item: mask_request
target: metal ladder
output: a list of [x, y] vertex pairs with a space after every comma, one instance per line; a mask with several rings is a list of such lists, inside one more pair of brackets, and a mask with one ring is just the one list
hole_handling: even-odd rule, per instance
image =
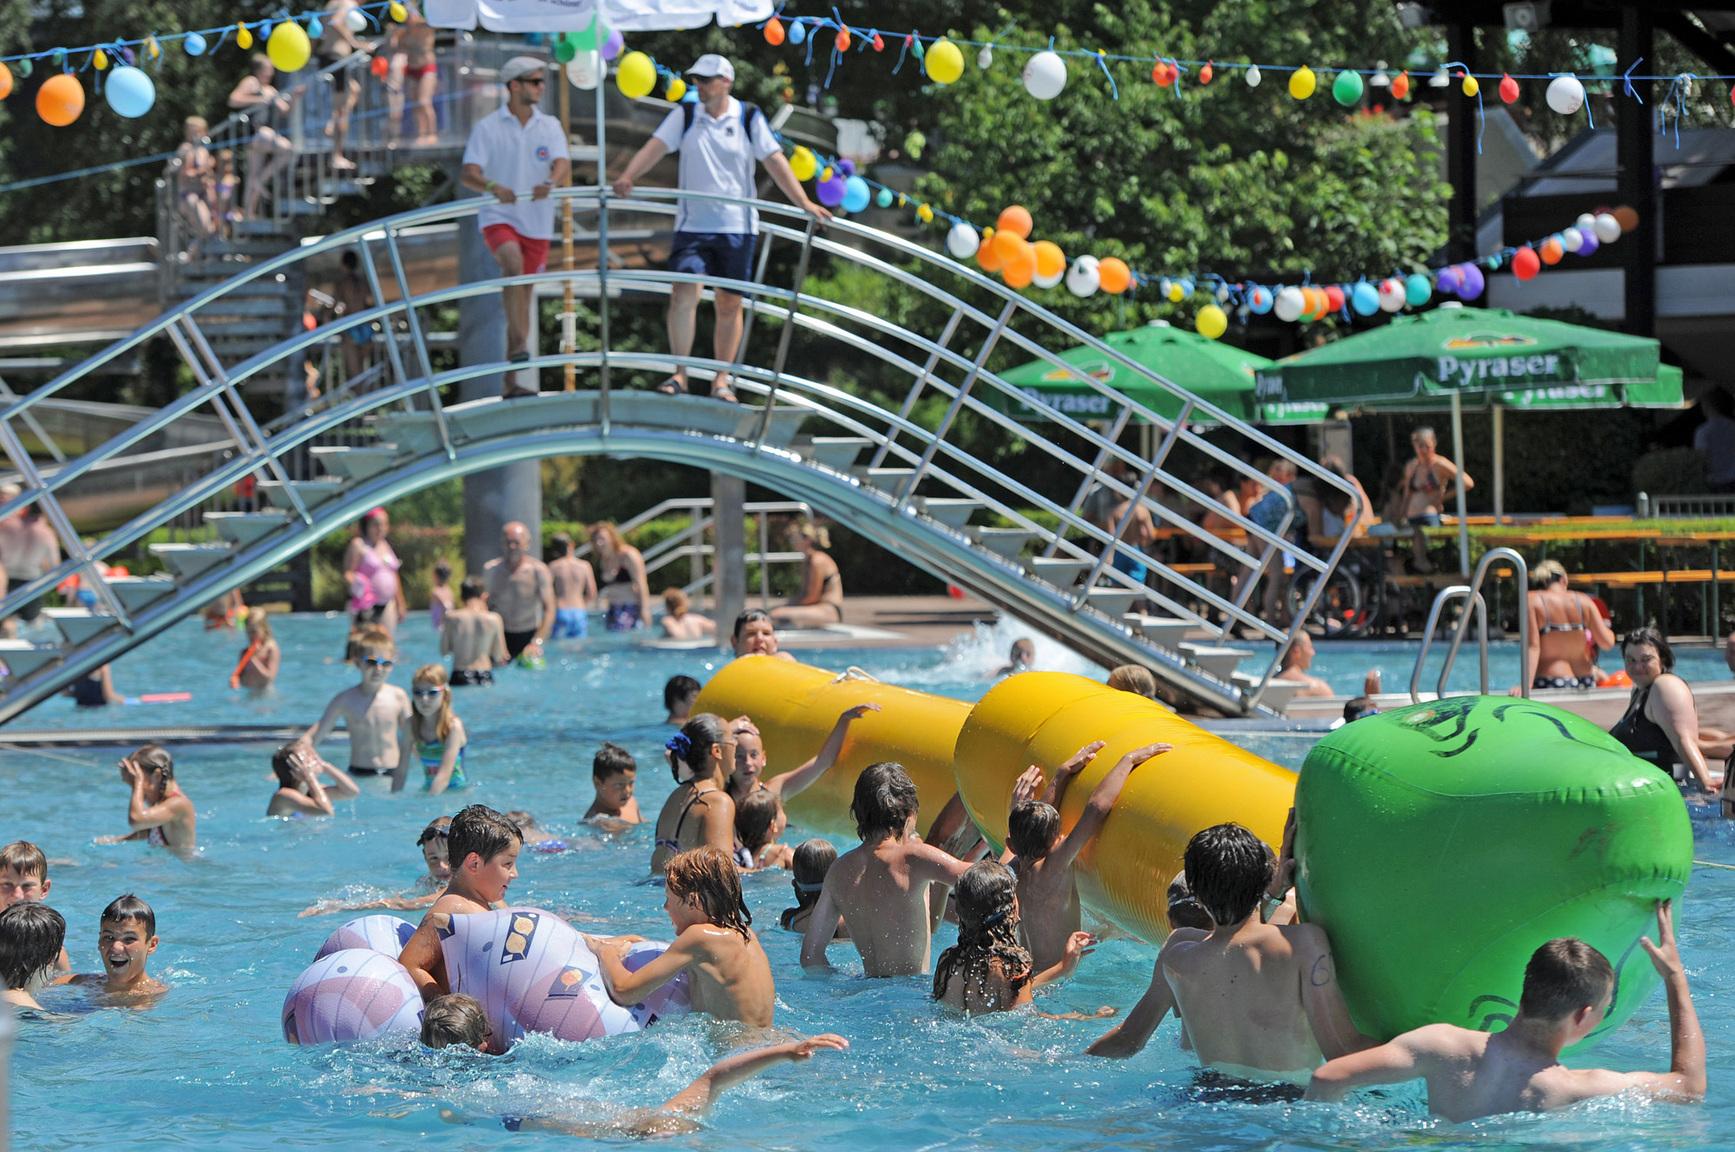
[[1519, 589], [1519, 680], [1522, 696], [1528, 699], [1531, 689], [1528, 676], [1530, 641], [1528, 623], [1528, 568], [1523, 556], [1511, 548], [1500, 547], [1488, 550], [1479, 562], [1469, 584], [1449, 586], [1441, 589], [1430, 608], [1409, 686], [1412, 704], [1422, 700], [1420, 686], [1424, 665], [1432, 644], [1440, 618], [1447, 604], [1462, 599], [1466, 606], [1453, 629], [1452, 636], [1435, 689], [1435, 698], [1445, 698], [1448, 681], [1469, 626], [1473, 608], [1478, 627], [1479, 682], [1481, 695], [1490, 691], [1487, 607], [1480, 588], [1495, 562], [1504, 561], [1513, 565]]
[[[608, 258], [609, 233], [669, 220], [692, 193], [645, 189], [624, 200], [604, 187], [560, 189], [603, 254], [596, 266], [463, 283], [413, 281], [406, 275], [399, 237], [435, 223], [474, 228], [479, 198], [432, 205], [345, 231], [247, 268], [0, 410], [0, 444], [25, 491], [0, 503], [0, 517], [38, 508], [68, 558], [0, 601], [2, 617], [76, 573], [96, 597], [96, 607], [53, 610], [58, 642], [0, 641], [9, 675], [0, 723], [379, 505], [450, 478], [520, 460], [573, 453], [636, 457], [734, 474], [801, 502], [1102, 663], [1142, 663], [1185, 698], [1234, 715], [1282, 704], [1289, 689], [1273, 673], [1350, 541], [1320, 551], [1294, 540], [1294, 497], [1246, 461], [1280, 457], [1355, 504], [1355, 492], [1327, 470], [974, 269], [922, 245], [842, 219], [823, 230], [792, 205], [759, 201], [761, 251], [751, 280], [717, 282], [747, 299], [747, 331], [734, 364], [611, 341], [610, 317], [618, 308], [660, 306], [675, 284], [703, 283], [692, 274], [618, 266]], [[563, 284], [594, 303], [594, 348], [535, 356], [523, 370], [575, 368], [581, 389], [501, 402], [498, 361], [453, 365], [433, 351], [457, 335], [459, 304], [515, 284]], [[45, 467], [21, 435], [33, 410], [157, 338], [168, 339], [192, 373], [193, 389], [80, 456]], [[376, 303], [235, 361], [212, 348], [201, 323], [231, 292], [352, 249]], [[68, 508], [105, 462], [124, 458], [158, 430], [198, 416], [215, 417], [228, 445], [151, 506], [85, 544]], [[382, 332], [386, 368], [378, 386], [261, 421], [245, 384], [361, 326]], [[1155, 447], [1147, 460], [1109, 432], [1052, 409], [1041, 423], [1016, 419], [1028, 399], [999, 375], [1008, 364], [1036, 357], [1077, 378], [1103, 398], [1110, 429], [1149, 423]], [[1162, 526], [1233, 578], [1232, 588], [1207, 583], [1121, 536], [1138, 502]], [[1269, 529], [1207, 497], [1193, 481], [1213, 466], [1278, 494], [1287, 512]], [[1081, 344], [1172, 396], [1177, 415], [1162, 415], [1060, 360], [1065, 345]], [[907, 327], [844, 298], [821, 277], [845, 269], [917, 304]], [[1265, 580], [1283, 580], [1286, 553], [1298, 572], [1316, 573], [1291, 625], [1268, 623], [1253, 608]], [[744, 405], [644, 390], [679, 366], [701, 381], [727, 370]], [[1126, 505], [1118, 524], [1096, 523], [1080, 510], [1078, 493], [1091, 487]], [[102, 567], [151, 552], [169, 569], [170, 577], [104, 577]], [[202, 518], [204, 542], [151, 543], [160, 526]], [[1246, 533], [1242, 544], [1202, 530], [1190, 515], [1215, 511]], [[251, 473], [267, 507], [237, 512], [229, 490]], [[865, 377], [904, 396], [897, 408], [852, 382]], [[1264, 653], [1233, 646], [1236, 628], [1271, 643]]]

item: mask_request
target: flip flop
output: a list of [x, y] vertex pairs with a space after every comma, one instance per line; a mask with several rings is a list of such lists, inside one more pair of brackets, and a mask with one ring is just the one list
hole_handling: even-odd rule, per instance
[[[502, 394], [502, 399], [511, 399], [539, 395], [539, 390], [522, 387], [513, 382], [516, 373], [510, 371], [503, 376], [505, 383]], [[521, 350], [510, 354], [509, 363], [514, 364], [527, 363], [531, 357], [527, 350]]]
[[686, 390], [679, 380], [671, 376], [667, 378], [658, 385], [655, 390], [659, 394], [671, 396], [686, 395]]
[[712, 398], [728, 404], [739, 404], [739, 399], [730, 387], [726, 384], [714, 388], [710, 394]]

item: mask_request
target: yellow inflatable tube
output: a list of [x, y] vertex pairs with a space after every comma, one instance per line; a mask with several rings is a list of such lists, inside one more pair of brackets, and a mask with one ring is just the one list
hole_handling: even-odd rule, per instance
[[747, 656], [728, 662], [704, 687], [693, 709], [732, 718], [744, 714], [755, 722], [764, 738], [768, 777], [791, 770], [819, 752], [843, 710], [869, 701], [882, 707], [853, 723], [836, 767], [789, 804], [791, 819], [805, 826], [841, 833], [853, 833], [849, 810], [856, 779], [865, 766], [885, 759], [902, 763], [918, 788], [922, 813], [917, 825], [924, 830], [955, 791], [952, 769], [953, 749], [971, 706], [961, 701], [929, 695], [865, 679], [841, 678], [835, 673], [770, 656]]
[[1126, 751], [1159, 740], [1175, 748], [1136, 769], [1100, 834], [1077, 861], [1081, 897], [1086, 903], [1149, 942], [1158, 943], [1168, 934], [1166, 888], [1181, 867], [1185, 843], [1199, 830], [1228, 820], [1240, 823], [1276, 847], [1295, 794], [1296, 775], [1192, 724], [1150, 700], [1070, 674], [1027, 671], [996, 684], [971, 710], [956, 743], [953, 764], [958, 789], [973, 819], [990, 839], [1003, 845], [1010, 797], [1018, 774], [1033, 762], [1049, 772], [1088, 742], [1102, 739], [1107, 745], [1068, 790], [1062, 804], [1062, 827], [1074, 825], [1093, 787]]

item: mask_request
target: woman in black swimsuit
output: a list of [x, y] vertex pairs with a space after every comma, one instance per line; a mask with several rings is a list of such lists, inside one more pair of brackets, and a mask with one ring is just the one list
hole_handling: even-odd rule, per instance
[[805, 522], [791, 525], [788, 536], [791, 547], [803, 554], [805, 559], [802, 590], [798, 597], [772, 610], [773, 622], [780, 627], [823, 627], [843, 621], [843, 596], [840, 572], [836, 563], [824, 549], [830, 546], [829, 535], [824, 527]]
[[1547, 559], [1530, 572], [1529, 621], [1530, 639], [1526, 676], [1532, 689], [1588, 689], [1596, 687], [1595, 666], [1590, 644], [1603, 651], [1614, 647], [1615, 637], [1592, 598], [1568, 589], [1568, 576], [1560, 562]]
[[627, 631], [651, 625], [650, 598], [642, 552], [628, 544], [612, 522], [602, 521], [589, 526], [589, 540], [597, 560], [596, 569], [599, 585], [599, 594], [605, 608], [605, 628], [611, 632]]
[[1609, 731], [1628, 751], [1665, 771], [1690, 791], [1695, 786], [1707, 796], [1718, 796], [1720, 783], [1713, 777], [1698, 744], [1698, 722], [1691, 691], [1685, 681], [1672, 673], [1674, 658], [1668, 642], [1657, 629], [1646, 627], [1629, 632], [1621, 644], [1626, 670], [1635, 687], [1627, 711]]
[[736, 760], [736, 738], [733, 725], [708, 712], [692, 716], [666, 746], [669, 762], [677, 784], [660, 811], [656, 824], [656, 843], [651, 861], [652, 875], [662, 875], [670, 858], [682, 851], [709, 845], [733, 856], [735, 845], [735, 806], [725, 787]]

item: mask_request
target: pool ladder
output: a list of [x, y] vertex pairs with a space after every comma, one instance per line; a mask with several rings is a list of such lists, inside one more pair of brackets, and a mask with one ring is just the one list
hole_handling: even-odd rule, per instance
[[1432, 644], [1440, 618], [1447, 604], [1460, 599], [1466, 601], [1466, 609], [1457, 620], [1436, 686], [1436, 698], [1445, 698], [1447, 683], [1468, 629], [1473, 605], [1478, 628], [1480, 692], [1485, 695], [1490, 691], [1487, 609], [1481, 588], [1493, 564], [1504, 559], [1515, 569], [1518, 584], [1520, 692], [1527, 699], [1532, 691], [1525, 671], [1529, 666], [1528, 571], [1525, 559], [1511, 548], [1499, 547], [1490, 550], [1481, 558], [1469, 583], [1444, 587], [1435, 597], [1425, 624], [1420, 647], [1409, 683], [1409, 692], [1413, 703], [1421, 702], [1420, 686], [1424, 665]]

